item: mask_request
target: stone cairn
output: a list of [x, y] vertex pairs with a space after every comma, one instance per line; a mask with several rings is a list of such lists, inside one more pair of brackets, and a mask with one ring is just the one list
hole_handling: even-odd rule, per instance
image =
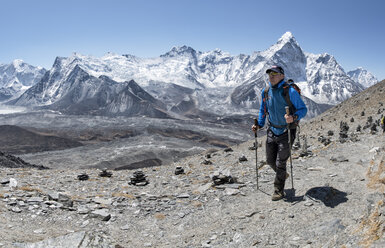
[[363, 128], [365, 131], [365, 129], [369, 129], [370, 133], [372, 134], [376, 134], [377, 132], [378, 121], [373, 121], [373, 117], [368, 115], [367, 120]]
[[348, 138], [348, 133], [349, 127], [347, 123], [342, 121], [340, 123], [339, 141], [342, 143], [346, 142]]
[[357, 132], [361, 132], [362, 127], [360, 126], [362, 125], [358, 125], [356, 129]]
[[147, 179], [146, 178], [145, 174], [142, 171], [138, 170], [140, 171], [136, 171], [133, 173], [133, 177], [130, 178], [130, 180], [129, 184], [137, 186], [144, 186], [148, 184], [149, 183]]
[[81, 174], [77, 176], [78, 180], [84, 181], [89, 179], [89, 177], [86, 173], [82, 173], [84, 174]]
[[243, 162], [248, 161], [245, 155], [243, 153], [242, 156], [239, 157], [239, 162]]
[[318, 141], [320, 142], [325, 146], [329, 145], [331, 143], [331, 139], [323, 136], [322, 135], [318, 137]]
[[209, 165], [214, 164], [209, 160], [205, 159], [200, 163], [205, 165]]
[[174, 175], [177, 175], [184, 174], [184, 170], [181, 166], [177, 166], [174, 173], [176, 174]]
[[363, 128], [364, 130], [370, 128], [372, 126], [373, 120], [372, 116], [368, 116], [367, 119], [367, 120]]
[[107, 171], [106, 167], [105, 169], [102, 170], [99, 174], [100, 177], [111, 177], [112, 175], [112, 173]]
[[370, 133], [372, 134], [376, 134], [377, 132], [377, 127], [376, 123], [372, 123], [370, 127]]
[[211, 176], [213, 183], [213, 185], [230, 184], [235, 183], [236, 181], [236, 179], [230, 175], [230, 171], [228, 170], [224, 170], [226, 171], [219, 171], [213, 172], [215, 173]]

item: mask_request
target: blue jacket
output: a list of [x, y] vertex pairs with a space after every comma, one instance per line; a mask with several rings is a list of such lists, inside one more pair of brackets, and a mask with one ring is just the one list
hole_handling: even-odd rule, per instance
[[[286, 113], [285, 107], [288, 105], [283, 95], [284, 90], [283, 85], [285, 84], [285, 80], [283, 80], [274, 88], [269, 81], [268, 99], [266, 99], [266, 102], [263, 101], [265, 87], [262, 91], [262, 98], [259, 113], [258, 120], [258, 124], [261, 128], [265, 125], [266, 115], [269, 119], [269, 122], [275, 126], [286, 126], [281, 128], [270, 126], [270, 128], [275, 135], [279, 135], [283, 134], [286, 130], [287, 123], [284, 117]], [[298, 115], [297, 120], [299, 120], [305, 116], [307, 112], [307, 108], [297, 91], [293, 87], [289, 87], [289, 93], [290, 99], [293, 105], [296, 109], [294, 115]], [[265, 105], [268, 113], [265, 113]]]

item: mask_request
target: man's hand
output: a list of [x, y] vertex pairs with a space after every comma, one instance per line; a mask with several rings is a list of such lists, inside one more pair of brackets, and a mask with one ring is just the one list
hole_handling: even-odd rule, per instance
[[252, 131], [255, 132], [260, 128], [258, 125], [253, 125], [252, 127]]
[[291, 123], [294, 122], [294, 118], [293, 115], [289, 115], [285, 114], [285, 116], [284, 116], [286, 120], [287, 123]]

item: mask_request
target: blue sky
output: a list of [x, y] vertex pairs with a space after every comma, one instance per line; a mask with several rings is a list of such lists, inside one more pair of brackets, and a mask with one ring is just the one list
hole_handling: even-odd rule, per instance
[[130, 54], [141, 57], [156, 57], [167, 52], [174, 46], [188, 45], [198, 51], [204, 52], [218, 48], [233, 55], [246, 54], [264, 50], [275, 43], [287, 31], [291, 32], [305, 52], [316, 53], [328, 53], [334, 56], [347, 72], [360, 66], [369, 70], [380, 80], [385, 79], [385, 1], [379, 0], [326, 0], [320, 1], [290, 0], [261, 1], [255, 0], [96, 0], [0, 0], [0, 63], [9, 63], [15, 59], [21, 59], [30, 64], [43, 66], [50, 70], [56, 56], [69, 56], [74, 52], [88, 55], [101, 56], [108, 52], [123, 54]]

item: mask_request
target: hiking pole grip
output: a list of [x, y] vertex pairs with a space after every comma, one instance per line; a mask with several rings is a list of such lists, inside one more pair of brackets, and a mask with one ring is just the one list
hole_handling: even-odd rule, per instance
[[289, 106], [287, 106], [285, 108], [287, 116], [288, 115], [290, 115]]
[[[257, 130], [255, 130], [255, 141], [254, 145], [255, 143], [256, 159], [256, 176], [257, 190], [259, 190], [258, 173], [258, 154], [257, 149], [258, 151], [257, 135]], [[257, 126], [258, 126], [258, 122], [257, 119], [254, 119], [254, 125]]]

